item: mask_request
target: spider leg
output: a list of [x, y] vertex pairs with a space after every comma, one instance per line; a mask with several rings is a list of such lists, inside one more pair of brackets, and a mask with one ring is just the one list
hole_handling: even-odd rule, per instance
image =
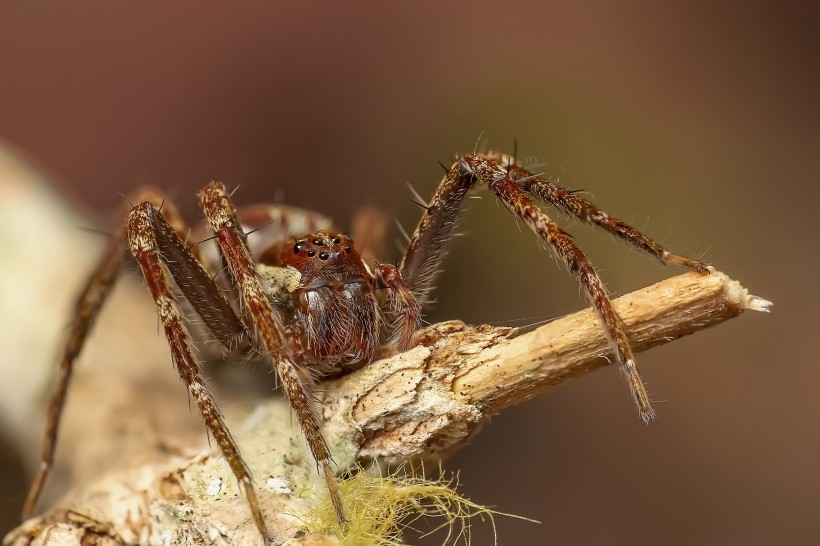
[[435, 193], [428, 203], [415, 230], [408, 243], [403, 257], [398, 268], [408, 288], [422, 304], [428, 303], [434, 282], [440, 271], [439, 267], [445, 256], [447, 243], [462, 211], [464, 202], [469, 192], [475, 184], [476, 180], [470, 172], [461, 172], [459, 160], [446, 172]]
[[247, 310], [252, 318], [262, 345], [269, 354], [305, 436], [310, 449], [325, 478], [333, 506], [340, 522], [344, 521], [344, 513], [331, 462], [330, 452], [322, 435], [313, 407], [309, 389], [290, 355], [283, 326], [278, 315], [274, 313], [263, 289], [253, 260], [250, 254], [233, 205], [223, 185], [217, 182], [211, 182], [198, 194], [206, 219], [229, 266], [232, 275], [238, 287]]
[[626, 378], [642, 419], [648, 423], [654, 419], [654, 412], [639, 372], [621, 320], [614, 310], [602, 282], [589, 261], [567, 233], [558, 227], [526, 194], [514, 173], [512, 159], [500, 154], [484, 154], [462, 157], [448, 170], [425, 211], [411, 239], [399, 269], [410, 290], [425, 299], [431, 290], [451, 232], [457, 221], [465, 198], [477, 182], [484, 184], [515, 214], [526, 222], [529, 228], [554, 251], [578, 280], [588, 297], [603, 327], [619, 366]]
[[190, 252], [188, 247], [164, 217], [152, 207], [145, 212], [146, 220], [151, 223], [152, 232], [164, 264], [187, 301], [200, 317], [212, 335], [223, 345], [231, 351], [245, 353], [250, 352], [253, 347], [252, 336], [201, 262]]
[[[125, 261], [125, 238], [128, 230], [127, 221], [122, 221], [111, 239], [100, 261], [82, 291], [75, 306], [67, 340], [50, 400], [46, 430], [39, 468], [25, 501], [23, 512], [24, 518], [29, 518], [35, 513], [37, 505], [53, 463], [62, 412], [75, 361], [82, 349], [89, 333]], [[156, 189], [146, 187], [139, 189], [127, 197], [126, 202], [149, 202], [163, 212], [155, 215], [162, 223], [158, 232], [163, 239], [177, 239], [171, 254], [179, 258], [179, 249], [186, 249], [181, 239], [188, 236], [188, 228], [175, 206]], [[172, 259], [168, 269], [176, 270], [175, 277], [184, 276], [186, 268], [180, 260]], [[229, 340], [238, 338], [236, 330], [226, 335]], [[233, 328], [244, 328], [237, 318]], [[127, 208], [122, 213], [122, 218], [127, 218]], [[194, 257], [187, 253], [191, 261], [198, 263]], [[179, 284], [185, 293], [185, 282]], [[229, 317], [227, 323], [232, 324]]]
[[635, 228], [601, 210], [589, 201], [559, 185], [527, 170], [516, 164], [512, 157], [498, 152], [488, 152], [477, 156], [489, 159], [507, 168], [521, 188], [540, 199], [553, 205], [560, 210], [587, 223], [595, 225], [624, 240], [655, 257], [664, 263], [683, 266], [703, 274], [709, 273], [708, 266], [702, 262], [671, 253], [661, 245], [650, 239]]
[[24, 504], [23, 518], [27, 519], [33, 516], [53, 463], [62, 411], [64, 407], [67, 389], [72, 375], [74, 362], [80, 353], [91, 328], [116, 279], [119, 270], [124, 260], [123, 229], [119, 229], [110, 242], [94, 272], [83, 289], [74, 309], [73, 318], [49, 404], [46, 430], [39, 467]]
[[164, 228], [161, 222], [157, 228], [157, 218], [161, 218], [149, 202], [143, 202], [132, 208], [127, 221], [128, 244], [143, 274], [156, 305], [171, 351], [173, 361], [179, 374], [195, 401], [210, 434], [215, 440], [237, 479], [242, 485], [256, 525], [263, 538], [263, 543], [267, 543], [268, 537], [267, 528], [258, 503], [250, 472], [242, 458], [238, 448], [220, 412], [199, 371], [199, 365], [194, 355], [191, 340], [173, 298], [163, 265], [168, 265], [160, 251], [159, 243], [168, 235], [157, 236]]

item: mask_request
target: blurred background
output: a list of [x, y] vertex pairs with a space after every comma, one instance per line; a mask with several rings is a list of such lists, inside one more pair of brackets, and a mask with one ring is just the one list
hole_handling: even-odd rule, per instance
[[[641, 355], [642, 370], [658, 403], [658, 421], [644, 427], [616, 370], [608, 368], [498, 416], [445, 466], [460, 473], [463, 493], [480, 503], [541, 521], [541, 525], [497, 517], [498, 544], [816, 544], [820, 538], [820, 413], [816, 402], [820, 371], [810, 338], [818, 332], [817, 244], [812, 210], [818, 202], [817, 155], [820, 143], [818, 18], [807, 3], [611, 2], [596, 0], [568, 6], [553, 2], [343, 3], [245, 2], [241, 6], [186, 0], [167, 5], [78, 1], [62, 5], [0, 4], [0, 140], [41, 171], [93, 226], [111, 230], [123, 193], [148, 183], [167, 189], [189, 218], [198, 218], [194, 192], [212, 178], [240, 187], [234, 199], [241, 204], [277, 200], [325, 212], [342, 225], [361, 204], [382, 207], [411, 230], [419, 214], [406, 184], [429, 196], [442, 173], [436, 162], [473, 149], [482, 134], [484, 146], [536, 157], [545, 173], [573, 189], [584, 188], [607, 211], [639, 227], [677, 252], [701, 257], [775, 304], [771, 315], [750, 315]], [[576, 284], [486, 192], [463, 221], [465, 236], [456, 240], [427, 318], [522, 326], [578, 310], [584, 305]], [[562, 220], [598, 267], [612, 294], [620, 295], [681, 271], [663, 267], [609, 237], [567, 219]], [[15, 525], [28, 480], [12, 445], [0, 450], [0, 535]], [[493, 544], [491, 527], [477, 524], [473, 544]], [[76, 238], [98, 237], [78, 228]], [[57, 286], [74, 294], [78, 286]]]

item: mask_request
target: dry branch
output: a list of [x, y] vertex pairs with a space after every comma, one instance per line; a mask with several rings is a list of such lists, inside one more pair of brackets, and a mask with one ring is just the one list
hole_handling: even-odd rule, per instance
[[[470, 327], [456, 321], [438, 324], [419, 332], [417, 348], [374, 363], [350, 375], [317, 386], [325, 433], [340, 469], [366, 459], [395, 463], [414, 457], [439, 456], [457, 449], [488, 417], [565, 382], [607, 364], [608, 347], [594, 314], [589, 309], [560, 319], [522, 336], [512, 329], [487, 326]], [[243, 544], [257, 540], [250, 515], [225, 462], [188, 435], [171, 446], [150, 444], [154, 452], [150, 463], [130, 466], [95, 480], [81, 481], [55, 509], [27, 523], [7, 537], [4, 544], [61, 544], [138, 542], [156, 544], [198, 543]], [[276, 400], [258, 403], [247, 413], [229, 415], [243, 452], [256, 478], [267, 519], [278, 541], [289, 544], [337, 544], [333, 537], [300, 534], [303, 522], [324, 491], [298, 431], [294, 430], [287, 406]], [[767, 311], [770, 302], [750, 295], [741, 285], [717, 271], [708, 275], [684, 274], [619, 298], [614, 305], [627, 326], [635, 350], [641, 351], [717, 324], [748, 310]]]

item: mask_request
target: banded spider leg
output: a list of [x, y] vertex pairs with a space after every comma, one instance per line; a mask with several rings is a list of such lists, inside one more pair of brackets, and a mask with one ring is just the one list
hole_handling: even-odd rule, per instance
[[618, 364], [626, 378], [641, 417], [647, 423], [651, 423], [655, 414], [639, 372], [621, 320], [613, 308], [602, 282], [590, 262], [568, 234], [547, 216], [527, 194], [537, 197], [582, 220], [602, 228], [658, 258], [663, 262], [681, 265], [703, 274], [710, 272], [706, 264], [671, 253], [632, 227], [600, 210], [583, 198], [521, 167], [511, 156], [496, 151], [460, 157], [447, 171], [421, 218], [406, 250], [400, 269], [410, 290], [424, 302], [431, 290], [451, 234], [467, 196], [477, 183], [483, 184], [517, 216], [523, 219], [534, 234], [547, 244], [576, 278], [587, 295], [602, 325]]
[[[78, 300], [48, 412], [48, 419], [40, 466], [24, 505], [24, 518], [33, 516], [53, 462], [61, 415], [74, 364], [124, 262], [126, 244], [136, 260], [154, 300], [168, 342], [175, 367], [195, 402], [211, 436], [215, 441], [243, 489], [256, 526], [264, 542], [269, 540], [267, 528], [255, 491], [250, 472], [221, 414], [200, 373], [189, 334], [173, 297], [168, 272], [185, 299], [197, 313], [210, 334], [233, 353], [247, 353], [260, 350], [257, 338], [231, 306], [208, 272], [213, 270], [198, 246], [190, 248], [185, 243], [189, 230], [176, 209], [157, 189], [144, 188], [128, 197], [137, 203], [128, 211]], [[311, 398], [299, 372], [291, 361], [282, 340], [282, 333], [260, 289], [246, 241], [233, 207], [222, 185], [211, 182], [200, 195], [206, 216], [241, 293], [264, 350], [270, 355], [308, 440], [308, 444], [324, 474], [334, 507], [341, 521], [344, 517], [328, 452], [311, 407]], [[317, 229], [324, 224], [309, 217], [306, 221], [309, 230]]]

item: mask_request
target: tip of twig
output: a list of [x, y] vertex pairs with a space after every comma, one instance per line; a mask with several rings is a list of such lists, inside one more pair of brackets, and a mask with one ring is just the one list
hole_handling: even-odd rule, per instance
[[752, 295], [748, 295], [748, 300], [746, 303], [746, 308], [752, 310], [760, 312], [770, 312], [770, 308], [773, 304], [773, 302], [757, 296]]
[[762, 312], [769, 312], [773, 302], [757, 296], [750, 294], [748, 290], [737, 281], [731, 279], [721, 272], [713, 271], [712, 274], [718, 274], [724, 276], [725, 291], [729, 301], [737, 302], [741, 309]]

